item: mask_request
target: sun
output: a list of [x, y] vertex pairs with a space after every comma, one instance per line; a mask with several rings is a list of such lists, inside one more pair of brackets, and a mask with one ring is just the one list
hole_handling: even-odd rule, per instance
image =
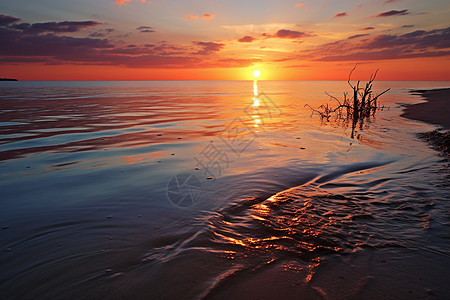
[[253, 73], [253, 75], [255, 78], [259, 78], [261, 74], [259, 70], [255, 70]]

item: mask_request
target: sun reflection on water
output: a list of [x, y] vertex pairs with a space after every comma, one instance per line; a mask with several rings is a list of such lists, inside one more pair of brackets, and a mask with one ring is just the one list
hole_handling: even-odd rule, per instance
[[262, 122], [260, 117], [257, 113], [259, 105], [260, 107], [260, 102], [258, 98], [258, 84], [256, 78], [253, 83], [253, 93], [254, 97], [253, 98], [253, 108], [254, 110], [252, 112], [253, 126], [257, 128], [259, 127]]

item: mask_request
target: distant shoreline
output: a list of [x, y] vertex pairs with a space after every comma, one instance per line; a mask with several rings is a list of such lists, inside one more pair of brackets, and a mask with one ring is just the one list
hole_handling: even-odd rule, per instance
[[404, 112], [401, 116], [406, 118], [420, 121], [441, 126], [442, 127], [447, 130], [450, 130], [450, 88], [442, 88], [444, 89], [420, 90], [415, 90], [411, 91], [411, 93], [420, 95], [425, 98], [426, 102], [410, 105], [405, 108]]
[[0, 78], [0, 81], [20, 81], [18, 79], [4, 78]]

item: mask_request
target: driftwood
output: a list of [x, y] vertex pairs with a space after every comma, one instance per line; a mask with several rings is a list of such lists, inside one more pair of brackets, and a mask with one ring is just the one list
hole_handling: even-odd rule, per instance
[[337, 107], [334, 108], [328, 105], [322, 105], [315, 109], [308, 104], [304, 107], [309, 107], [312, 111], [312, 115], [317, 114], [320, 116], [322, 121], [329, 122], [334, 116], [334, 121], [346, 125], [352, 124], [352, 132], [351, 137], [354, 138], [354, 132], [357, 125], [359, 123], [361, 129], [363, 126], [364, 120], [373, 116], [374, 116], [376, 111], [384, 109], [384, 106], [379, 106], [378, 98], [390, 90], [389, 88], [378, 94], [374, 94], [372, 87], [378, 73], [378, 69], [370, 76], [369, 80], [364, 87], [360, 87], [361, 82], [359, 81], [355, 84], [351, 84], [351, 77], [358, 64], [356, 64], [350, 73], [347, 82], [352, 90], [351, 94], [344, 92], [342, 100], [326, 92], [324, 93], [327, 95], [333, 100], [337, 102]]

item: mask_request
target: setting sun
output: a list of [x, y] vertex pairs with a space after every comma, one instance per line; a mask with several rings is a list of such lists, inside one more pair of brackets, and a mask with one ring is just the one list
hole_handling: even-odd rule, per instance
[[259, 78], [261, 74], [259, 70], [255, 70], [253, 73], [253, 75], [255, 78]]

